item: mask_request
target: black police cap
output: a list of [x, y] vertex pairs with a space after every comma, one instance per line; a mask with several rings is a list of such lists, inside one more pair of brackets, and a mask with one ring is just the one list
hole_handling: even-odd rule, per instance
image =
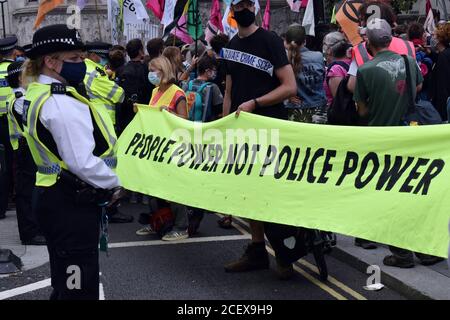
[[40, 56], [61, 51], [84, 50], [85, 47], [78, 30], [69, 28], [64, 24], [57, 24], [44, 27], [36, 31], [33, 36], [32, 47], [27, 53], [27, 55], [30, 59], [34, 59]]
[[3, 53], [8, 52], [14, 49], [15, 48], [18, 41], [17, 37], [14, 34], [13, 36], [9, 36], [0, 40], [0, 54]]
[[87, 42], [86, 44], [86, 48], [87, 52], [91, 53], [95, 53], [101, 56], [106, 56], [108, 55], [110, 50], [112, 47], [112, 45], [104, 42]]

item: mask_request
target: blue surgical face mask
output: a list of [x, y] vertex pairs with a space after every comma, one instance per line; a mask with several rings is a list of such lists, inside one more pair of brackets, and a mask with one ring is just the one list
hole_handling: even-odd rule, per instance
[[75, 87], [79, 85], [83, 80], [86, 74], [86, 66], [84, 62], [75, 63], [71, 62], [63, 61], [63, 65], [60, 73], [59, 73], [69, 84], [70, 85]]
[[25, 57], [21, 56], [17, 56], [15, 60], [17, 62], [23, 62], [27, 59]]
[[149, 72], [148, 77], [150, 83], [156, 86], [159, 86], [161, 81], [160, 76], [159, 78], [158, 72]]

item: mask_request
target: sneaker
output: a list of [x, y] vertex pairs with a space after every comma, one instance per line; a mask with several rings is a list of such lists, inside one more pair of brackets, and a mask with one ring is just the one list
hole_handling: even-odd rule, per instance
[[425, 266], [428, 266], [433, 265], [446, 259], [438, 257], [436, 257], [432, 256], [428, 258], [424, 258], [420, 259], [420, 263]]
[[226, 272], [242, 272], [256, 270], [264, 269], [268, 269], [270, 265], [269, 259], [267, 251], [265, 247], [265, 243], [259, 244], [250, 243], [246, 248], [244, 253], [242, 257], [238, 260], [228, 264], [224, 267]]
[[362, 248], [367, 250], [376, 249], [377, 247], [378, 246], [374, 243], [364, 239], [359, 238], [355, 238], [354, 244], [356, 245], [354, 246], [362, 247]]
[[142, 236], [153, 234], [156, 234], [156, 232], [152, 229], [150, 225], [147, 225], [142, 228], [136, 231], [136, 234]]
[[291, 263], [287, 263], [289, 264], [284, 263], [280, 260], [277, 258], [276, 257], [277, 269], [277, 275], [279, 280], [288, 280], [290, 279], [294, 276], [295, 272], [294, 274], [293, 264]]
[[407, 260], [401, 259], [393, 255], [388, 255], [390, 256], [386, 256], [383, 260], [383, 264], [387, 266], [402, 268], [410, 268], [414, 267], [414, 262]]
[[118, 212], [108, 219], [110, 223], [130, 223], [134, 221], [134, 217], [131, 215], [126, 214], [119, 212]]
[[174, 241], [186, 239], [189, 237], [188, 233], [186, 230], [182, 231], [179, 231], [173, 230], [171, 231], [162, 237], [162, 240], [165, 241]]

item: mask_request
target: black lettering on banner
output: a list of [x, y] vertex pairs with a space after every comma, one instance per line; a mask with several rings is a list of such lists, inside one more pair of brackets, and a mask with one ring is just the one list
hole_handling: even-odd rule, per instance
[[427, 195], [431, 182], [431, 180], [440, 174], [440, 173], [443, 169], [445, 165], [445, 162], [441, 159], [437, 159], [432, 161], [432, 162], [423, 176], [413, 193], [418, 194], [423, 187], [422, 194], [423, 195]]
[[200, 166], [203, 161], [204, 157], [203, 155], [204, 147], [202, 144], [195, 144], [194, 147], [194, 152], [192, 155], [191, 159], [192, 161], [189, 167], [191, 170], [195, 165], [195, 169], [197, 169], [199, 165]]
[[183, 155], [182, 154], [177, 164], [178, 167], [181, 167], [185, 165], [191, 159], [193, 147], [191, 143], [188, 143], [186, 147], [186, 149]]
[[[365, 187], [373, 178], [376, 174], [380, 166], [378, 157], [376, 153], [374, 152], [370, 152], [362, 159], [361, 164], [359, 172], [355, 180], [355, 184], [354, 184], [357, 189], [361, 189]], [[373, 164], [373, 167], [371, 172], [365, 180], [365, 181], [362, 180], [367, 168], [370, 160]]]
[[227, 159], [227, 162], [224, 167], [222, 171], [222, 173], [226, 173], [224, 172], [227, 171], [227, 174], [231, 173], [233, 167], [236, 159], [237, 150], [238, 148], [238, 144], [234, 145], [234, 149], [233, 150], [233, 145], [230, 145]]
[[153, 141], [150, 148], [149, 155], [149, 159], [151, 155], [155, 149], [157, 149], [161, 140], [161, 137], [157, 136], [153, 139]]
[[[249, 152], [249, 147], [247, 143], [244, 143], [243, 147], [242, 145], [237, 156], [235, 167], [234, 171], [235, 175], [240, 175], [244, 169], [248, 160]], [[244, 160], [242, 164], [241, 162], [241, 158], [243, 151], [244, 153]]]
[[410, 185], [411, 181], [417, 179], [420, 175], [420, 173], [416, 170], [418, 170], [420, 166], [424, 166], [431, 160], [429, 159], [419, 158], [416, 163], [416, 164], [411, 171], [399, 191], [399, 192], [410, 193], [414, 187]]
[[332, 158], [336, 157], [337, 151], [335, 150], [327, 150], [321, 175], [320, 176], [317, 182], [318, 183], [324, 184], [325, 183], [329, 180], [329, 177], [326, 176], [328, 172], [331, 172], [332, 170], [333, 165], [331, 164], [330, 163], [331, 158]]
[[316, 178], [314, 175], [314, 169], [315, 163], [319, 157], [323, 156], [325, 151], [324, 148], [319, 148], [314, 154], [309, 165], [309, 168], [307, 178], [308, 183], [314, 183], [316, 179]]
[[208, 159], [207, 152], [206, 154], [207, 146], [209, 145], [205, 144], [204, 143], [202, 151], [200, 155], [196, 157], [198, 161], [196, 161], [196, 165], [194, 167], [195, 170], [199, 170], [198, 169], [201, 165], [206, 160]]
[[273, 160], [274, 160], [277, 153], [277, 148], [273, 145], [269, 145], [263, 165], [259, 175], [260, 177], [264, 176], [264, 174], [268, 166], [272, 164]]
[[176, 143], [176, 141], [169, 139], [166, 144], [159, 157], [158, 162], [161, 163], [164, 161], [164, 155], [169, 151], [171, 146]]
[[305, 157], [302, 166], [302, 168], [297, 179], [297, 181], [301, 181], [303, 177], [306, 170], [307, 166], [311, 151], [311, 149], [309, 146], [306, 150]]
[[125, 153], [126, 154], [128, 154], [129, 151], [131, 147], [132, 147], [139, 141], [142, 136], [140, 133], [136, 133], [132, 139]]
[[214, 153], [213, 155], [214, 149], [214, 145], [212, 144], [208, 144], [206, 147], [207, 151], [208, 149], [207, 154], [206, 161], [204, 165], [201, 170], [203, 172], [208, 172], [209, 170], [209, 165], [214, 159]]
[[142, 159], [146, 157], [147, 157], [148, 153], [149, 153], [149, 149], [151, 142], [154, 136], [150, 135], [145, 138], [144, 146], [139, 154], [139, 158]]
[[159, 144], [155, 154], [153, 158], [154, 159], [152, 160], [156, 162], [157, 161], [159, 156], [159, 152], [162, 146], [165, 142], [167, 139], [168, 138], [163, 138]]
[[143, 147], [144, 143], [146, 137], [145, 134], [143, 134], [138, 144], [137, 145], [134, 149], [132, 153], [132, 156], [136, 156], [139, 151], [138, 150]]
[[174, 157], [176, 157], [180, 156], [187, 150], [187, 146], [186, 143], [181, 143], [174, 151], [170, 157], [168, 161], [168, 163], [169, 165], [172, 161]]
[[295, 150], [295, 152], [293, 160], [291, 163], [291, 167], [287, 177], [287, 180], [291, 180], [292, 181], [296, 179], [297, 178], [297, 174], [295, 173], [294, 172], [297, 164], [298, 158], [300, 154], [300, 148], [297, 147]]
[[210, 167], [209, 172], [216, 172], [218, 167], [218, 165], [223, 155], [223, 149], [221, 145], [217, 144], [215, 146], [215, 156], [213, 165]]
[[248, 177], [251, 174], [253, 167], [254, 166], [257, 153], [260, 151], [260, 145], [258, 144], [254, 145], [252, 145], [252, 154], [250, 164], [246, 174]]
[[[286, 172], [288, 170], [292, 154], [292, 151], [289, 146], [284, 146], [282, 150], [281, 150], [279, 154], [278, 159], [275, 165], [274, 178], [276, 179], [280, 179]], [[280, 172], [280, 164], [284, 155], [286, 155], [287, 158], [284, 163], [283, 169]]]
[[389, 191], [393, 188], [400, 178], [411, 164], [414, 160], [414, 157], [408, 157], [405, 163], [402, 168], [403, 157], [399, 156], [395, 157], [394, 163], [391, 168], [391, 155], [385, 155], [385, 165], [383, 170], [379, 178], [376, 186], [376, 190], [382, 190], [387, 181], [387, 185], [384, 191]]
[[341, 185], [347, 175], [349, 175], [355, 172], [357, 168], [358, 164], [358, 161], [359, 157], [357, 153], [351, 151], [347, 151], [346, 157], [344, 161], [344, 165], [342, 173], [337, 182], [336, 185], [337, 186]]

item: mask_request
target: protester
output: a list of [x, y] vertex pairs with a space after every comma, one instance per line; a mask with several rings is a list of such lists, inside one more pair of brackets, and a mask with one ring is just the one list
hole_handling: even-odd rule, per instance
[[324, 84], [324, 87], [327, 99], [328, 106], [331, 105], [335, 96], [340, 83], [346, 77], [351, 61], [351, 54], [349, 50], [352, 47], [343, 34], [339, 32], [332, 32], [325, 36], [323, 47], [323, 54], [325, 55], [327, 66]]
[[[226, 86], [223, 111], [224, 117], [235, 110], [238, 116], [240, 112], [252, 112], [260, 115], [287, 120], [287, 112], [281, 102], [296, 94], [296, 86], [295, 77], [286, 55], [282, 40], [274, 34], [256, 26], [255, 21], [255, 0], [233, 0], [231, 9], [238, 26], [238, 33], [223, 50], [223, 56], [227, 63]], [[269, 268], [268, 254], [265, 247], [264, 230], [266, 225], [259, 221], [250, 220], [251, 242], [240, 259], [225, 266], [225, 272], [239, 272]], [[271, 66], [271, 71], [262, 68], [257, 64], [246, 65], [234, 60], [237, 55], [231, 54], [236, 51], [256, 56], [266, 65]], [[278, 274], [281, 279], [289, 279], [293, 274], [292, 261], [287, 261], [275, 250], [277, 258]]]
[[148, 72], [147, 65], [143, 65], [144, 49], [141, 39], [134, 39], [127, 43], [126, 50], [128, 55], [131, 60], [117, 73], [118, 83], [125, 91], [125, 98], [119, 109], [117, 111], [117, 119], [118, 133], [120, 134], [134, 117], [133, 106], [134, 103], [148, 104], [154, 86], [149, 83], [148, 78]]
[[313, 123], [327, 123], [326, 109], [327, 103], [323, 86], [325, 66], [324, 65], [324, 58], [321, 52], [311, 51], [305, 47], [306, 35], [305, 29], [297, 23], [289, 27], [286, 33], [286, 40], [288, 51], [288, 58], [296, 75], [297, 87], [297, 97], [292, 98], [286, 103], [289, 113], [289, 120], [294, 121]]
[[224, 34], [219, 34], [212, 37], [210, 41], [210, 45], [214, 53], [214, 55], [218, 62], [217, 75], [213, 81], [219, 88], [223, 96], [225, 91], [226, 69], [226, 62], [221, 58], [220, 54], [223, 48], [227, 45], [229, 41], [229, 37]]
[[26, 59], [25, 51], [24, 47], [18, 46], [17, 45], [14, 49], [13, 56], [15, 61], [18, 62], [24, 62]]
[[[83, 81], [86, 70], [86, 66], [81, 58], [83, 45], [77, 29], [69, 29], [66, 25], [51, 25], [37, 30], [33, 36], [33, 47], [27, 54], [30, 59], [26, 63], [24, 74], [27, 84], [26, 98], [29, 102], [24, 113], [26, 138], [38, 170], [36, 176], [36, 196], [33, 202], [33, 209], [46, 238], [50, 261], [51, 282], [53, 290], [50, 300], [99, 300], [99, 265], [98, 256], [100, 221], [102, 214], [101, 204], [107, 203], [114, 204], [123, 194], [119, 179], [113, 171], [116, 162], [115, 147], [116, 137], [112, 125], [88, 100], [74, 89]], [[68, 272], [74, 265], [78, 268], [82, 286], [74, 287], [68, 285], [72, 273]]]
[[450, 22], [440, 26], [435, 32], [435, 37], [438, 43], [438, 56], [436, 64], [433, 70], [431, 92], [431, 101], [440, 114], [443, 120], [448, 120], [447, 109], [447, 105], [450, 94], [450, 83], [449, 79], [450, 71]]
[[148, 41], [146, 47], [148, 55], [149, 56], [146, 56], [144, 60], [144, 64], [148, 65], [148, 64], [151, 60], [160, 56], [164, 50], [165, 47], [164, 42], [162, 38], [155, 38]]
[[117, 79], [116, 74], [121, 72], [126, 62], [126, 51], [124, 47], [120, 46], [113, 46], [109, 53], [109, 62], [107, 66], [105, 71], [106, 71], [110, 79], [110, 80], [117, 81]]
[[201, 97], [201, 108], [202, 112], [196, 115], [194, 110], [191, 108], [195, 108], [195, 98], [192, 102], [193, 106], [188, 108], [191, 114], [195, 114], [189, 119], [194, 120], [203, 119], [200, 121], [205, 122], [212, 121], [218, 119], [222, 113], [223, 103], [223, 97], [217, 85], [212, 82], [216, 77], [217, 75], [218, 64], [216, 59], [205, 54], [198, 62], [198, 75], [197, 79], [185, 82], [183, 82], [182, 88], [186, 93], [191, 92], [194, 99], [197, 92]]
[[181, 84], [182, 77], [185, 70], [184, 69], [181, 51], [178, 47], [170, 46], [165, 48], [162, 54], [165, 57], [170, 61], [173, 71], [175, 75], [176, 82], [177, 84]]

